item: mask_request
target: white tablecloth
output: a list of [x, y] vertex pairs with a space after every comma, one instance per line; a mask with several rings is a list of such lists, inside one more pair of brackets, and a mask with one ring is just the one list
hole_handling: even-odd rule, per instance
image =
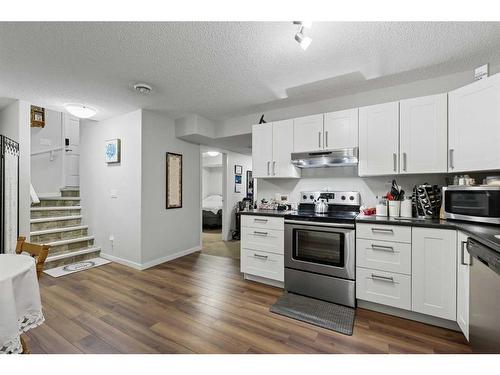
[[25, 255], [5, 254], [0, 254], [0, 354], [7, 353], [18, 353], [22, 352], [22, 347], [20, 341], [20, 334], [43, 323], [44, 319], [42, 309], [38, 282], [37, 278], [35, 262], [33, 258]]

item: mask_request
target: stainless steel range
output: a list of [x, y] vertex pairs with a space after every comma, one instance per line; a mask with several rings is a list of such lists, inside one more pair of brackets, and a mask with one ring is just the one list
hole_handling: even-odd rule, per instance
[[[336, 192], [302, 192], [300, 204], [296, 213], [285, 215], [285, 287], [287, 291], [328, 301], [348, 306], [355, 307], [355, 218], [359, 213], [360, 197], [358, 192]], [[324, 202], [328, 205], [325, 210]]]

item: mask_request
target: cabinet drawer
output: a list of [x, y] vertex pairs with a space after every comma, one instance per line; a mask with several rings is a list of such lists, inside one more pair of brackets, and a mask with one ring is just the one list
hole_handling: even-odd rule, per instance
[[411, 275], [411, 244], [395, 242], [382, 241], [362, 239], [357, 239], [356, 244], [356, 262], [357, 266], [385, 271]]
[[241, 215], [241, 226], [244, 227], [280, 230], [284, 231], [284, 218], [280, 217], [263, 216]]
[[391, 241], [407, 243], [411, 243], [411, 226], [397, 226], [374, 224], [356, 224], [356, 234], [357, 238], [372, 239], [374, 240]]
[[283, 255], [284, 253], [284, 232], [278, 230], [242, 227], [241, 238], [241, 247], [247, 249], [258, 250], [266, 252], [270, 252]]
[[274, 280], [284, 282], [284, 256], [276, 254], [242, 248], [241, 253], [241, 272]]
[[356, 297], [359, 299], [373, 302], [409, 310], [411, 309], [411, 278], [410, 276], [357, 267], [356, 270]]

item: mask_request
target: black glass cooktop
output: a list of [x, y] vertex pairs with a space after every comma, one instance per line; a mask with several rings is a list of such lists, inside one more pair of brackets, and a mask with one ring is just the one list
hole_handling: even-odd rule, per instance
[[354, 222], [359, 212], [355, 211], [332, 211], [325, 213], [316, 213], [313, 211], [297, 211], [297, 212], [286, 214], [284, 217], [285, 219], [294, 220], [312, 221], [323, 222]]

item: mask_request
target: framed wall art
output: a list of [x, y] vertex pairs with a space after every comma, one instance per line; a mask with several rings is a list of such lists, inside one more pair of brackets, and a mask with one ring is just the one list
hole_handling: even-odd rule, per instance
[[121, 159], [121, 140], [119, 139], [113, 139], [111, 140], [107, 140], [105, 143], [105, 159], [106, 163], [110, 164], [115, 163], [120, 163]]
[[31, 105], [31, 127], [39, 127], [44, 128], [45, 124], [45, 109], [41, 107]]
[[174, 153], [167, 152], [166, 157], [166, 209], [182, 208], [182, 155]]
[[242, 175], [243, 169], [241, 165], [235, 165], [235, 174], [238, 175]]

